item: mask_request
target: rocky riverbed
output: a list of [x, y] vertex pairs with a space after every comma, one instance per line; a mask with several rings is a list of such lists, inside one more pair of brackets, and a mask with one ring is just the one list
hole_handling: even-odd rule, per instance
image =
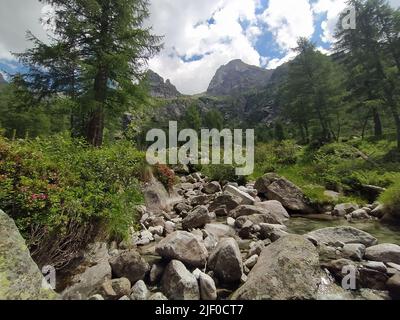
[[[384, 215], [384, 209], [378, 204], [371, 204], [361, 207], [351, 204], [340, 204], [323, 215], [313, 216], [318, 213], [299, 188], [286, 179], [270, 174], [243, 187], [231, 182], [222, 186], [219, 182], [212, 181], [198, 173], [181, 176], [181, 181], [169, 194], [158, 181], [154, 180], [145, 187], [146, 206], [139, 207], [142, 230], [132, 232], [130, 239], [122, 243], [94, 243], [82, 254], [82, 263], [60, 293], [61, 299], [124, 300], [215, 300], [219, 299], [248, 300], [293, 300], [358, 299], [375, 300], [398, 299], [400, 292], [400, 246], [395, 237], [392, 244], [382, 240], [391, 239], [366, 232], [364, 226], [380, 224], [379, 219]], [[342, 284], [354, 279], [355, 287], [345, 291]]]

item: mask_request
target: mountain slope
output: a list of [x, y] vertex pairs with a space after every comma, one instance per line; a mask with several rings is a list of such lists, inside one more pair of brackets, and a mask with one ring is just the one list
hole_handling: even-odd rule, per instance
[[210, 95], [219, 96], [241, 94], [241, 93], [256, 89], [260, 89], [266, 86], [270, 80], [274, 72], [273, 70], [268, 70], [254, 66], [249, 65], [240, 60], [234, 60], [223, 66], [218, 69], [209, 86], [207, 92]]
[[164, 81], [164, 79], [159, 75], [151, 70], [148, 70], [146, 77], [147, 83], [149, 87], [149, 91], [151, 96], [155, 98], [163, 98], [167, 99], [176, 98], [180, 96], [182, 96], [181, 95], [174, 85], [168, 80]]

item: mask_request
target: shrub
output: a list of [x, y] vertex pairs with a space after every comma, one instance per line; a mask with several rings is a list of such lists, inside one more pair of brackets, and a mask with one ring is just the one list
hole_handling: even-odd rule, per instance
[[154, 174], [157, 179], [161, 182], [168, 191], [171, 191], [176, 182], [177, 179], [173, 170], [172, 170], [166, 165], [161, 164], [157, 164], [154, 168]]
[[394, 216], [400, 218], [400, 181], [397, 181], [396, 183], [389, 188], [383, 193], [379, 199], [380, 202], [385, 205], [386, 208], [388, 212], [389, 212]]
[[67, 136], [60, 135], [51, 138], [11, 142], [0, 136], [0, 207], [12, 217], [27, 241], [37, 262], [42, 265], [49, 263], [59, 267], [64, 266], [73, 258], [74, 254], [99, 233], [108, 239], [122, 239], [128, 236], [130, 227], [134, 227], [136, 219], [135, 206], [143, 201], [138, 180], [144, 164], [144, 155], [125, 142], [120, 142], [112, 146], [95, 149], [78, 140], [74, 141]]

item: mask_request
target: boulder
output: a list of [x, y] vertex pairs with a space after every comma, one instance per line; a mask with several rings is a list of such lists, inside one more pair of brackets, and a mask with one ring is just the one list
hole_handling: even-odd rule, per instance
[[79, 300], [86, 299], [102, 290], [102, 286], [106, 281], [111, 279], [112, 273], [111, 267], [108, 261], [104, 261], [96, 265], [88, 268], [81, 274], [74, 276], [71, 282], [72, 283], [62, 294], [62, 298], [65, 300]]
[[108, 280], [102, 284], [102, 296], [106, 298], [108, 300], [117, 300], [124, 296], [126, 296], [130, 294], [131, 289], [131, 285], [130, 281], [126, 278], [122, 278], [118, 279]]
[[362, 244], [368, 247], [375, 245], [377, 243], [377, 239], [371, 235], [361, 230], [351, 227], [345, 226], [340, 227], [320, 229], [306, 234], [307, 238], [315, 243], [321, 243], [329, 245], [339, 242], [346, 244]]
[[279, 222], [275, 220], [275, 218], [268, 214], [253, 214], [255, 215], [246, 216], [242, 216], [236, 219], [235, 223], [236, 227], [240, 229], [249, 221], [253, 224], [255, 225], [259, 225], [263, 223], [270, 224], [279, 224]]
[[236, 219], [244, 216], [261, 215], [268, 217], [266, 222], [273, 224], [282, 224], [284, 220], [282, 217], [277, 216], [273, 214], [267, 209], [263, 207], [250, 205], [242, 205], [230, 212], [229, 216], [230, 216]]
[[385, 214], [385, 209], [384, 205], [379, 204], [378, 206], [371, 211], [370, 215], [379, 219], [381, 219]]
[[165, 210], [169, 211], [169, 194], [161, 182], [153, 178], [150, 182], [146, 184], [143, 191], [147, 209], [153, 212], [160, 212]]
[[197, 267], [202, 267], [206, 264], [208, 256], [208, 252], [203, 243], [192, 234], [187, 232], [182, 231], [178, 231], [171, 234], [161, 241], [156, 247], [156, 252], [162, 257], [166, 259], [173, 260], [178, 260], [190, 266]]
[[213, 279], [208, 275], [202, 272], [200, 272], [199, 277], [199, 283], [201, 299], [204, 300], [208, 301], [212, 301], [217, 300], [217, 291], [215, 283]]
[[230, 194], [224, 194], [222, 195], [217, 197], [209, 206], [209, 211], [214, 211], [219, 208], [223, 206], [225, 207], [228, 212], [234, 209], [239, 206], [241, 201], [240, 198], [234, 196]]
[[29, 251], [13, 220], [0, 209], [0, 300], [50, 300], [57, 299], [58, 295], [49, 287], [38, 267], [32, 259]]
[[400, 264], [400, 246], [393, 244], [378, 244], [380, 245], [373, 246], [369, 248], [367, 248], [366, 253], [365, 255], [368, 260], [377, 261], [388, 263], [391, 262], [396, 264]]
[[233, 186], [229, 185], [227, 185], [224, 189], [225, 192], [234, 196], [240, 199], [240, 203], [244, 205], [252, 205], [255, 203], [255, 199], [248, 194], [249, 193], [244, 192]]
[[199, 289], [198, 282], [194, 275], [187, 270], [185, 266], [182, 262], [176, 260], [172, 260], [167, 266], [163, 276], [161, 285], [163, 293], [171, 300], [200, 300], [200, 293]]
[[157, 284], [160, 280], [164, 271], [164, 266], [160, 264], [154, 264], [151, 268], [149, 276], [149, 279], [151, 284]]
[[259, 194], [266, 196], [270, 200], [276, 200], [280, 202], [286, 209], [297, 212], [306, 213], [313, 213], [314, 211], [309, 204], [310, 204], [310, 201], [298, 187], [288, 180], [279, 176], [275, 174], [268, 174], [256, 181], [255, 187]]
[[231, 227], [223, 224], [214, 223], [216, 224], [207, 224], [204, 229], [208, 234], [212, 234], [216, 239], [220, 239], [226, 237], [234, 237], [236, 232], [234, 231], [236, 230]]
[[132, 287], [130, 295], [131, 300], [142, 301], [147, 300], [150, 295], [150, 292], [147, 287], [143, 280], [140, 280]]
[[365, 209], [357, 209], [351, 213], [351, 218], [354, 219], [361, 219], [359, 220], [365, 219], [369, 219], [370, 217], [368, 213]]
[[390, 293], [393, 297], [398, 299], [400, 296], [400, 273], [397, 273], [389, 279], [386, 286]]
[[355, 204], [349, 203], [345, 203], [347, 204], [340, 204], [336, 205], [332, 213], [333, 216], [337, 216], [342, 217], [346, 216], [346, 215], [351, 213], [356, 210], [359, 209], [359, 206]]
[[144, 279], [147, 272], [150, 271], [150, 266], [141, 256], [136, 250], [128, 250], [123, 252], [119, 255], [111, 259], [110, 260], [112, 271], [115, 276], [120, 278], [124, 277], [128, 279], [131, 283], [135, 283], [140, 280]]
[[318, 253], [316, 248], [312, 243], [302, 236], [294, 235], [289, 235], [280, 239], [264, 249], [256, 264], [249, 274], [247, 282], [235, 292], [232, 298], [234, 300], [313, 300], [316, 298], [321, 276]]
[[384, 291], [386, 288], [386, 284], [389, 279], [389, 278], [386, 273], [379, 271], [367, 268], [360, 268], [359, 271], [360, 278], [359, 280], [359, 284], [362, 288], [366, 288], [375, 290]]
[[203, 192], [207, 194], [214, 194], [222, 191], [221, 186], [219, 183], [219, 182], [214, 181], [205, 185], [203, 189]]
[[243, 272], [243, 267], [240, 249], [235, 239], [231, 238], [225, 238], [220, 241], [217, 246], [211, 254], [208, 261], [208, 268], [213, 271], [216, 277], [223, 283], [231, 283], [240, 282]]
[[282, 224], [290, 219], [290, 215], [287, 211], [279, 201], [271, 200], [272, 201], [268, 201], [256, 203], [256, 206], [259, 207], [266, 209], [272, 216], [276, 218], [277, 222], [278, 220], [280, 224]]
[[363, 258], [365, 254], [366, 249], [365, 245], [361, 244], [345, 244], [343, 248], [342, 254], [344, 258], [347, 258], [356, 261], [361, 261]]
[[187, 230], [204, 227], [207, 223], [209, 223], [211, 219], [210, 218], [208, 209], [204, 206], [199, 206], [189, 213], [187, 217], [182, 221], [182, 226], [184, 230]]
[[260, 229], [260, 233], [261, 239], [269, 239], [274, 242], [281, 238], [282, 237], [288, 235], [287, 228], [286, 226], [273, 224], [261, 223], [260, 225], [259, 223]]
[[168, 299], [165, 295], [159, 292], [156, 293], [150, 296], [149, 301], [167, 301]]

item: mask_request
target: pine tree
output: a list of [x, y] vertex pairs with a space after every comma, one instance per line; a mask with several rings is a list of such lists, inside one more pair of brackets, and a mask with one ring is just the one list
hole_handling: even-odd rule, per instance
[[101, 146], [103, 141], [103, 134], [106, 114], [115, 107], [123, 105], [138, 95], [138, 84], [143, 78], [148, 60], [161, 49], [160, 42], [161, 38], [153, 35], [150, 28], [144, 27], [145, 20], [149, 17], [148, 0], [39, 0], [54, 7], [54, 16], [47, 22], [54, 26], [54, 34], [50, 44], [45, 44], [30, 34], [30, 39], [33, 43], [33, 48], [17, 56], [30, 70], [25, 77], [31, 88], [40, 98], [48, 95], [61, 93], [69, 96], [79, 102], [77, 110], [71, 114], [72, 123], [80, 122], [81, 131], [89, 143], [95, 146]]

